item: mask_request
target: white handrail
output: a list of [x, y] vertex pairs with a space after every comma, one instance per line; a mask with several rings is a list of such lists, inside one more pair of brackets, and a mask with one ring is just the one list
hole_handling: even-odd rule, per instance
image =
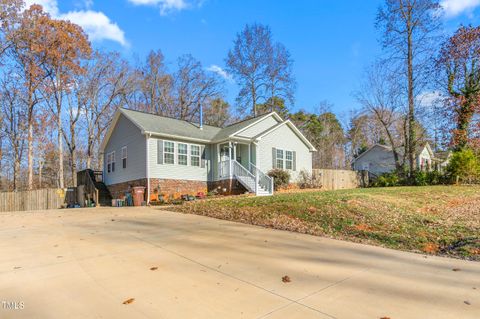
[[273, 194], [273, 178], [269, 176], [262, 171], [252, 163], [249, 163], [250, 172], [256, 176], [256, 184], [260, 186], [266, 190], [269, 194]]

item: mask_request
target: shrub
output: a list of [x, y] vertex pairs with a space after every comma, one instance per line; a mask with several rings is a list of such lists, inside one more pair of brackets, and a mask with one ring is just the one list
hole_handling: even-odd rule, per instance
[[471, 149], [465, 149], [460, 151], [454, 152], [451, 158], [446, 170], [448, 174], [451, 179], [451, 181], [472, 184], [470, 183], [478, 182], [480, 177], [480, 160]]
[[396, 172], [392, 172], [390, 173], [385, 173], [379, 176], [377, 180], [375, 181], [373, 186], [378, 187], [390, 187], [397, 186], [401, 185], [401, 179], [397, 173]]
[[268, 176], [272, 177], [274, 180], [274, 189], [276, 190], [287, 187], [289, 185], [290, 179], [290, 174], [288, 171], [280, 169], [273, 169], [268, 172]]
[[315, 175], [310, 173], [306, 170], [302, 170], [299, 174], [297, 182], [299, 188], [304, 189], [321, 188], [322, 186], [320, 179], [317, 179]]

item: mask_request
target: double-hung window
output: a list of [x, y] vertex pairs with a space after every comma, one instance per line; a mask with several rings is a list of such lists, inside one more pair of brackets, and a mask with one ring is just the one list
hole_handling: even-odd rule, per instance
[[125, 147], [122, 147], [122, 168], [125, 169], [127, 168], [127, 146], [123, 146]]
[[276, 168], [279, 169], [283, 169], [284, 167], [284, 151], [280, 149], [277, 149], [276, 152]]
[[293, 168], [293, 152], [291, 151], [285, 151], [285, 169], [288, 170], [292, 170]]
[[107, 154], [107, 172], [110, 173], [115, 171], [115, 152], [112, 152]]
[[174, 164], [175, 160], [175, 156], [174, 154], [175, 150], [175, 146], [174, 142], [166, 141], [164, 141], [164, 163], [167, 164]]
[[188, 144], [179, 143], [177, 144], [178, 160], [178, 164], [180, 165], [184, 165], [184, 166], [188, 165]]
[[200, 167], [200, 146], [196, 145], [190, 145], [190, 165], [193, 166]]

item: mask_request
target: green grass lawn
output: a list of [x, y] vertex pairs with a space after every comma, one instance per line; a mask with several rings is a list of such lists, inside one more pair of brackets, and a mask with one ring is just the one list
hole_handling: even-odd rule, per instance
[[308, 192], [280, 194], [270, 197], [232, 197], [194, 202], [172, 208], [176, 211], [201, 215], [222, 219], [303, 233], [377, 245], [402, 250], [472, 259], [480, 261], [480, 187], [433, 186], [427, 187], [376, 188], [320, 192]]

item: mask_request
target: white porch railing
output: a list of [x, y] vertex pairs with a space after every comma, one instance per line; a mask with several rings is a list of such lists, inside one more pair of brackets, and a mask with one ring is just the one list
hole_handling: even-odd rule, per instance
[[274, 190], [273, 185], [273, 179], [264, 173], [254, 165], [251, 162], [248, 169], [235, 160], [228, 160], [226, 161], [221, 161], [219, 164], [219, 178], [223, 179], [230, 178], [234, 178], [238, 180], [248, 191], [256, 194], [257, 195], [272, 195]]

